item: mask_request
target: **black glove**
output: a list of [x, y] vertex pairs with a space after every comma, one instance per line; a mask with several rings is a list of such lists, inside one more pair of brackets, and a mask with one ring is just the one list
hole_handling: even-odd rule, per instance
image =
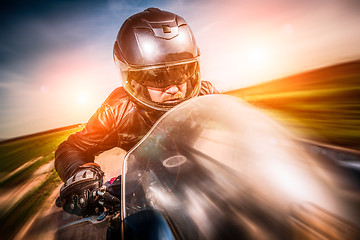
[[87, 165], [79, 167], [75, 174], [68, 179], [63, 185], [60, 190], [60, 197], [56, 201], [56, 205], [63, 208], [68, 213], [77, 215], [81, 216], [92, 215], [98, 215], [103, 212], [103, 208], [98, 202], [96, 191], [103, 183], [104, 172], [96, 165]]

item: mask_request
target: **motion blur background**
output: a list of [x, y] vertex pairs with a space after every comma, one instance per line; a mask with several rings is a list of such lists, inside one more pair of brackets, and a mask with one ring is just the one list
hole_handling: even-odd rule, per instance
[[[324, 163], [325, 170], [342, 171], [351, 185], [328, 184], [338, 188], [349, 196], [357, 195], [359, 186], [360, 120], [360, 0], [176, 0], [172, 1], [160, 0], [57, 0], [51, 1], [5, 0], [0, 2], [0, 208], [0, 235], [6, 239], [32, 239], [27, 236], [33, 235], [35, 239], [52, 239], [38, 233], [40, 229], [50, 234], [50, 230], [63, 225], [58, 219], [72, 220], [54, 205], [61, 181], [54, 169], [54, 151], [69, 135], [82, 129], [85, 123], [112, 91], [121, 85], [112, 58], [112, 49], [118, 30], [126, 18], [149, 7], [156, 7], [176, 13], [184, 18], [191, 27], [201, 51], [202, 79], [210, 81], [223, 93], [242, 98], [280, 122], [293, 132], [303, 147], [313, 154], [319, 163]], [[98, 156], [97, 160], [107, 173], [106, 165], [111, 171], [125, 153], [117, 147]], [[258, 140], [253, 142], [258, 150], [272, 146]], [[245, 114], [241, 114], [245, 124], [253, 121]], [[340, 223], [338, 232], [343, 234], [344, 229]], [[359, 206], [357, 198], [349, 203]]]
[[0, 19], [1, 38], [0, 44], [0, 138], [4, 139], [69, 125], [86, 122], [114, 88], [121, 86], [112, 60], [112, 49], [115, 38], [120, 27], [126, 18], [149, 7], [157, 7], [177, 13], [185, 19], [192, 29], [201, 51], [202, 79], [210, 81], [222, 92], [241, 88], [316, 68], [359, 59], [360, 55], [360, 2], [356, 0], [305, 0], [235, 1], [212, 0], [142, 1], [138, 0], [128, 1], [123, 0], [93, 1], [86, 0], [44, 1], [9, 0], [1, 2]]

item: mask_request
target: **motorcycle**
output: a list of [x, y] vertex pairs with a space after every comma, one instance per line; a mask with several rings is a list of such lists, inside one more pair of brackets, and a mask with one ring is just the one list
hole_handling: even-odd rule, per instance
[[[326, 162], [320, 161], [309, 151], [296, 141], [291, 133], [264, 113], [239, 99], [223, 95], [210, 95], [192, 99], [179, 105], [165, 114], [139, 143], [128, 152], [123, 162], [122, 175], [100, 187], [96, 192], [99, 201], [104, 207], [105, 211], [99, 216], [93, 216], [76, 221], [62, 227], [58, 232], [62, 232], [86, 223], [107, 230], [107, 240], [119, 235], [123, 239], [356, 239], [360, 236], [359, 191], [357, 176], [353, 174], [353, 170], [329, 168]], [[115, 201], [108, 196], [117, 194], [120, 201]]]

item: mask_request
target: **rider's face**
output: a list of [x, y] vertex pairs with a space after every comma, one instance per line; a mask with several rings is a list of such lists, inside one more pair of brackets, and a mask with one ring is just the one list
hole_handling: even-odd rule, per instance
[[185, 98], [186, 90], [186, 82], [180, 85], [171, 85], [165, 88], [157, 88], [147, 87], [152, 101], [159, 103], [175, 103], [181, 101]]

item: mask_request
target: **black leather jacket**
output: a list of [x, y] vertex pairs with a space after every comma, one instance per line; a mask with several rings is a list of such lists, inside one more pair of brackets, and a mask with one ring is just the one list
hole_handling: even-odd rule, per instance
[[[115, 147], [119, 147], [127, 151], [131, 149], [150, 129], [156, 121], [162, 115], [149, 115], [148, 113], [131, 101], [123, 88], [119, 87], [113, 91], [97, 111], [90, 119], [83, 130], [69, 136], [67, 140], [60, 144], [55, 153], [55, 167], [60, 177], [64, 181], [74, 174], [78, 167], [86, 163], [93, 162], [96, 155]], [[201, 86], [200, 95], [214, 94], [219, 92], [209, 82], [203, 81]]]

